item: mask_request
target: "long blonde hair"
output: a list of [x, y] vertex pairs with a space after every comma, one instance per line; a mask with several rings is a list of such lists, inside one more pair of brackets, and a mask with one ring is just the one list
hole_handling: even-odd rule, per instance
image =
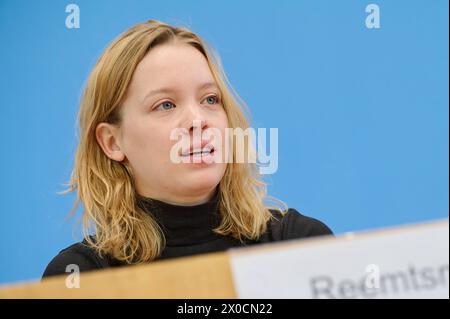
[[[78, 117], [80, 133], [74, 166], [66, 193], [77, 191], [77, 196], [74, 207], [69, 216], [73, 215], [81, 202], [83, 206], [83, 232], [85, 240], [101, 255], [107, 254], [116, 259], [129, 264], [148, 262], [158, 257], [163, 251], [165, 244], [164, 235], [155, 220], [138, 203], [132, 172], [126, 163], [111, 160], [104, 154], [95, 137], [95, 129], [99, 123], [105, 122], [120, 124], [120, 107], [137, 65], [154, 46], [173, 41], [179, 41], [193, 46], [204, 55], [223, 97], [222, 102], [227, 115], [230, 128], [249, 128], [248, 121], [241, 108], [247, 107], [230, 85], [217, 54], [198, 36], [185, 27], [175, 27], [156, 20], [151, 20], [134, 26], [122, 34], [109, 45], [96, 63], [87, 81], [82, 98]], [[245, 239], [256, 240], [267, 230], [267, 223], [273, 216], [263, 201], [267, 198], [266, 183], [259, 177], [256, 163], [236, 163], [233, 157], [233, 163], [228, 163], [223, 177], [218, 186], [219, 192], [219, 208], [222, 219], [219, 227], [213, 230], [218, 234], [231, 236], [241, 241]], [[284, 212], [287, 208], [284, 203], [275, 199], [283, 208], [272, 207]], [[89, 231], [95, 229], [95, 236], [90, 236]]]

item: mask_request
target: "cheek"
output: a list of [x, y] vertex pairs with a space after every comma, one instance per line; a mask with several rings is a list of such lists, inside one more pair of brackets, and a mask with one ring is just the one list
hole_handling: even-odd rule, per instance
[[168, 132], [154, 123], [140, 123], [136, 121], [133, 125], [129, 125], [124, 135], [124, 146], [125, 154], [132, 163], [134, 161], [136, 165], [147, 165], [164, 159], [170, 148], [170, 141]]
[[226, 113], [224, 109], [223, 108], [220, 114], [217, 118], [216, 120], [215, 127], [219, 128], [222, 132], [224, 131], [227, 126], [228, 128], [228, 118]]
[[228, 128], [229, 127], [227, 115], [226, 114], [224, 110], [222, 115], [216, 120], [215, 127], [219, 129], [221, 134], [221, 142], [220, 140], [221, 146], [221, 150], [222, 154], [220, 158], [220, 159], [223, 164], [217, 167], [219, 168], [218, 169], [224, 168], [220, 166], [227, 165], [223, 162], [226, 162], [226, 155], [225, 151], [230, 148], [230, 141], [229, 137], [226, 133], [226, 128]]

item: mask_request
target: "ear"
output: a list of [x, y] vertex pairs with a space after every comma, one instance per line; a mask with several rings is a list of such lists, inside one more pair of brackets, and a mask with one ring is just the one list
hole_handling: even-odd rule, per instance
[[119, 138], [120, 134], [118, 127], [110, 123], [102, 122], [97, 125], [95, 132], [97, 141], [100, 146], [107, 157], [118, 162], [122, 162], [125, 158], [125, 154], [120, 146], [120, 142]]

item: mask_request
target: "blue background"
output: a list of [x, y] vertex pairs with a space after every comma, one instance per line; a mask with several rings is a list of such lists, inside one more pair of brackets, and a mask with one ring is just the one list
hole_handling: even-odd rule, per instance
[[65, 25], [67, 1], [0, 1], [0, 86], [1, 90], [0, 143], [2, 147], [0, 197], [0, 284], [39, 278], [48, 262], [63, 248], [81, 239], [77, 219], [65, 221], [75, 197], [57, 195], [69, 177], [76, 147], [76, 115], [83, 84], [100, 53], [114, 37], [134, 24], [151, 19], [187, 26], [205, 38], [219, 52], [230, 81], [252, 110], [254, 127], [279, 128], [279, 168], [276, 174], [268, 176], [269, 193], [305, 214], [323, 220], [337, 233], [400, 225], [449, 217], [449, 186], [448, 1], [376, 1], [381, 10], [381, 29], [367, 29], [365, 8], [371, 1], [102, 1], [74, 1], [80, 8], [80, 29], [67, 29]]

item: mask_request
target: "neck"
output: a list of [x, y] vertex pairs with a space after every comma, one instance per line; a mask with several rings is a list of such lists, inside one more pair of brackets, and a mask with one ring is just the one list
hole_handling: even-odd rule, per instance
[[199, 195], [179, 196], [174, 195], [170, 194], [161, 195], [148, 193], [146, 194], [141, 194], [138, 196], [154, 199], [171, 205], [184, 206], [195, 206], [200, 205], [206, 203], [212, 199], [216, 193], [217, 189], [215, 186], [215, 188], [205, 194], [205, 193]]
[[201, 204], [195, 205], [182, 205], [172, 204], [165, 201], [161, 201], [153, 198], [138, 196], [138, 202], [145, 211], [152, 216], [162, 229], [168, 246], [186, 246], [199, 244], [218, 238], [213, 229], [219, 226], [221, 220], [219, 210], [219, 195], [217, 190], [209, 200]]

